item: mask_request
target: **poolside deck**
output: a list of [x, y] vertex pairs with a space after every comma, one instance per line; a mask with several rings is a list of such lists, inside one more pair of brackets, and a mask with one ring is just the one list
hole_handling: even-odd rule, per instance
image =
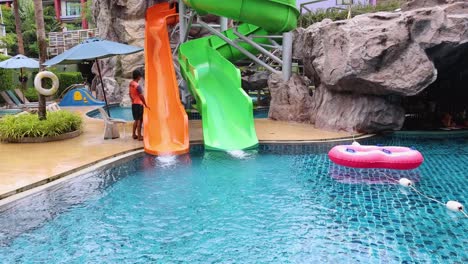
[[[107, 158], [144, 147], [142, 142], [131, 139], [131, 123], [127, 123], [125, 137], [113, 140], [103, 140], [103, 124], [101, 120], [87, 117], [85, 113], [95, 108], [80, 107], [82, 108], [66, 108], [78, 112], [85, 116], [84, 131], [79, 137], [63, 141], [31, 144], [12, 144], [0, 143], [0, 199], [4, 198], [31, 188], [41, 185], [70, 173]], [[350, 133], [338, 132], [331, 132], [319, 130], [310, 125], [274, 121], [266, 119], [257, 119], [255, 123], [258, 137], [261, 142], [302, 141], [315, 141], [350, 137]], [[192, 143], [202, 142], [203, 135], [201, 120], [191, 120], [190, 125], [190, 139]]]

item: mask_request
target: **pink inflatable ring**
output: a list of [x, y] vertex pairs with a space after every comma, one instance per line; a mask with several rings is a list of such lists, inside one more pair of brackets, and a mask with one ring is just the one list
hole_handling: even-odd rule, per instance
[[356, 145], [339, 145], [332, 148], [328, 154], [329, 158], [336, 164], [348, 167], [359, 168], [381, 168], [390, 169], [407, 170], [414, 169], [420, 166], [424, 159], [422, 155], [419, 151], [406, 147], [384, 146], [386, 147], [372, 146]]

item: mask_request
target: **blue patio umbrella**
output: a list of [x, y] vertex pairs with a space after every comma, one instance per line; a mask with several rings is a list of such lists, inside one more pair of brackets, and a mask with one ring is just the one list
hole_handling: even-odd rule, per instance
[[37, 60], [29, 58], [23, 55], [20, 54], [4, 61], [0, 62], [0, 68], [14, 69], [31, 68], [39, 68], [39, 63]]
[[[37, 60], [29, 58], [23, 55], [19, 54], [17, 55], [4, 61], [0, 62], [0, 68], [13, 69], [20, 69], [20, 80], [23, 90], [27, 80], [27, 79], [23, 77], [23, 68], [39, 68], [39, 63]], [[23, 101], [25, 101], [24, 94], [23, 95]]]
[[102, 88], [108, 114], [110, 115], [106, 96], [100, 68], [98, 61], [100, 59], [111, 57], [117, 55], [123, 55], [130, 54], [142, 51], [142, 48], [97, 38], [90, 38], [59, 55], [45, 62], [43, 65], [48, 66], [59, 64], [72, 64], [84, 61], [95, 61], [96, 63]]

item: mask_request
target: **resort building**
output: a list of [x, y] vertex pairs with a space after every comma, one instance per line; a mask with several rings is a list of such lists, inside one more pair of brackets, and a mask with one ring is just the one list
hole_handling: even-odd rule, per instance
[[13, 2], [13, 0], [0, 0], [0, 4], [4, 5], [2, 4], [4, 4], [8, 6], [12, 6], [11, 5]]
[[55, 13], [58, 21], [61, 21], [67, 23], [74, 23], [81, 24], [82, 29], [88, 29], [88, 23], [83, 13], [83, 8], [86, 4], [86, 0], [57, 0], [51, 1], [44, 1], [44, 5], [49, 2], [53, 3], [55, 9]]

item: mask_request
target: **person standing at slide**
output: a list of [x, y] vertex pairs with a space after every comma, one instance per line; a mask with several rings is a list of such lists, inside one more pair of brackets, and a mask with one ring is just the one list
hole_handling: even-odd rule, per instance
[[137, 139], [141, 141], [144, 140], [141, 133], [143, 120], [143, 115], [144, 107], [149, 108], [146, 103], [141, 86], [138, 83], [142, 76], [142, 73], [138, 70], [134, 70], [132, 74], [133, 79], [129, 85], [129, 93], [132, 103], [132, 113], [134, 121], [133, 127], [133, 131], [132, 135], [133, 139]]

